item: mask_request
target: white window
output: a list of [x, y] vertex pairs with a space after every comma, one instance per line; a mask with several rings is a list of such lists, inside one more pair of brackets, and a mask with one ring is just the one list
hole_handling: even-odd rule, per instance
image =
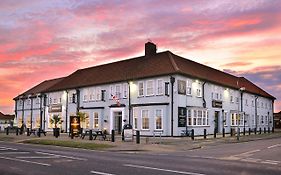
[[261, 124], [264, 124], [264, 116], [261, 116]]
[[239, 103], [239, 99], [240, 98], [236, 97], [236, 103]]
[[163, 95], [163, 80], [162, 79], [158, 79], [157, 82], [157, 93], [155, 94], [159, 95]]
[[154, 81], [152, 80], [148, 80], [146, 83], [146, 96], [150, 96], [154, 95]]
[[245, 105], [248, 106], [248, 99], [245, 100]]
[[197, 126], [195, 125], [202, 126], [208, 126], [209, 124], [209, 117], [208, 113], [206, 109], [187, 109], [187, 125], [192, 126]]
[[121, 85], [119, 84], [115, 86], [115, 95], [117, 99], [120, 99], [121, 97]]
[[134, 129], [138, 129], [138, 110], [136, 109], [133, 110], [133, 114], [134, 122], [133, 120], [134, 124]]
[[257, 117], [257, 125], [260, 125], [260, 118], [258, 114]]
[[27, 101], [27, 105], [31, 105], [31, 99], [28, 99]]
[[190, 127], [192, 124], [192, 118], [191, 109], [188, 109], [187, 112], [188, 122], [187, 123]]
[[252, 100], [252, 107], [254, 107], [254, 100]]
[[264, 106], [262, 101], [261, 104], [261, 108], [265, 107]]
[[216, 93], [216, 98], [218, 101], [219, 97], [219, 93]]
[[23, 104], [23, 100], [19, 100], [19, 106], [22, 106]]
[[127, 98], [128, 94], [128, 85], [129, 84], [125, 83], [123, 85], [123, 98]]
[[255, 126], [255, 117], [256, 116], [252, 115], [252, 126]]
[[144, 82], [138, 82], [138, 96], [141, 96], [139, 97], [144, 96]]
[[268, 116], [265, 116], [265, 125], [268, 125]]
[[86, 94], [83, 96], [83, 101], [87, 101], [88, 98]]
[[163, 118], [163, 110], [161, 109], [156, 109], [155, 112], [155, 129], [158, 130], [162, 130], [163, 128], [162, 126], [163, 122], [162, 124]]
[[101, 100], [101, 88], [99, 87], [97, 88], [96, 89], [96, 100]]
[[197, 97], [202, 97], [202, 93], [200, 88], [198, 88], [197, 90], [196, 88], [196, 93]]
[[149, 128], [149, 114], [148, 110], [143, 110], [141, 111], [142, 121], [142, 129], [144, 130], [148, 130]]
[[234, 103], [234, 99], [233, 96], [230, 96], [230, 102], [233, 103]]
[[186, 91], [187, 95], [191, 95], [192, 89], [192, 84], [190, 80], [185, 81], [187, 82], [186, 87]]
[[228, 113], [226, 112], [224, 112], [223, 121], [224, 126], [227, 126], [227, 121], [228, 115], [227, 117]]
[[110, 92], [109, 99], [113, 99], [114, 94], [115, 96], [115, 91], [114, 86], [111, 85], [110, 88]]
[[237, 113], [231, 113], [231, 126], [237, 126]]
[[94, 120], [93, 127], [94, 129], [98, 129], [99, 127], [99, 117], [98, 112], [94, 112]]
[[36, 98], [36, 104], [40, 104], [40, 98]]

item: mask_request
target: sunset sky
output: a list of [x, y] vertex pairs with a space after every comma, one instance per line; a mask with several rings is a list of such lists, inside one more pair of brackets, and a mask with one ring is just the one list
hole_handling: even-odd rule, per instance
[[281, 1], [275, 0], [238, 0], [232, 1], [220, 0], [168, 1], [148, 0], [132, 1], [56, 0], [0, 0], [0, 111], [7, 113], [13, 113], [14, 103], [12, 99], [16, 96], [44, 80], [65, 76], [78, 69], [137, 56], [144, 55], [144, 43], [150, 40], [158, 45], [158, 51], [169, 50], [176, 54], [195, 61], [238, 76], [244, 76], [277, 98], [275, 102], [275, 111], [281, 111]]

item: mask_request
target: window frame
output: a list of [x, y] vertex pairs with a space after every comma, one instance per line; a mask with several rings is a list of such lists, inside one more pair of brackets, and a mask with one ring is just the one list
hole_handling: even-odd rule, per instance
[[[145, 109], [142, 109], [141, 112], [141, 130], [150, 130], [150, 121], [149, 114], [149, 110]], [[147, 119], [148, 121], [148, 125], [147, 123], [148, 128], [144, 128], [144, 123], [143, 125], [144, 119]], [[144, 112], [145, 110], [147, 112], [147, 116], [143, 116]]]

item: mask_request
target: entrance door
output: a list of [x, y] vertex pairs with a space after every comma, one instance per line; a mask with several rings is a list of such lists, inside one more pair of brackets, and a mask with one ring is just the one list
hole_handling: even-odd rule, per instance
[[115, 133], [121, 134], [122, 130], [122, 112], [114, 112], [114, 127]]
[[215, 118], [214, 121], [215, 119], [214, 123], [215, 131], [217, 134], [219, 131], [219, 111], [215, 111]]

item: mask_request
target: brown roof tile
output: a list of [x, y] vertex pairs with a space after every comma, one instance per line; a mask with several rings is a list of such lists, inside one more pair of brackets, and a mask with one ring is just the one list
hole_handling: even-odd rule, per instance
[[0, 120], [13, 120], [15, 116], [13, 115], [6, 115], [1, 112], [0, 113]]
[[187, 59], [181, 57], [174, 54], [169, 51], [164, 51], [151, 56], [144, 56], [121, 61], [116, 62], [93, 67], [78, 70], [46, 90], [48, 92], [85, 87], [94, 85], [110, 83], [129, 80], [133, 80], [143, 78], [163, 75], [176, 74], [182, 74], [203, 80], [209, 81], [217, 84], [237, 89], [241, 87], [245, 87], [248, 92], [270, 98], [275, 99], [275, 98], [251, 82], [246, 79], [242, 77], [237, 77], [221, 71], [212, 68]]

